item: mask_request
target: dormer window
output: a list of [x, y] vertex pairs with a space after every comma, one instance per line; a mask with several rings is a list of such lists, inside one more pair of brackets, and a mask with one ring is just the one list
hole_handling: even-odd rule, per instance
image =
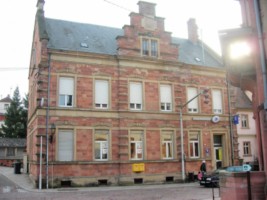
[[158, 57], [158, 40], [154, 39], [146, 38], [142, 38], [142, 51], [141, 49], [142, 53], [142, 56], [145, 56]]

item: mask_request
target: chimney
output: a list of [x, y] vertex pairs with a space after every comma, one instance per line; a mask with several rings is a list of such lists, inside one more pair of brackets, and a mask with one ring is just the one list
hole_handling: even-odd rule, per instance
[[43, 10], [43, 9], [45, 2], [44, 0], [38, 0], [37, 3], [36, 8], [37, 6], [37, 10]]
[[199, 40], [198, 35], [198, 27], [196, 23], [196, 20], [194, 18], [190, 18], [187, 23], [188, 27], [188, 38], [193, 44], [197, 44], [198, 40]]
[[155, 12], [155, 8], [156, 4], [142, 1], [140, 1], [138, 2], [139, 8], [139, 13], [146, 16], [155, 17], [156, 13]]

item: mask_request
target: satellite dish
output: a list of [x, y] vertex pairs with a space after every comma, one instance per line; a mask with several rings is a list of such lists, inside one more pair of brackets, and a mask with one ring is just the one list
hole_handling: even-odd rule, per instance
[[213, 116], [211, 120], [213, 123], [218, 123], [220, 121], [220, 117], [218, 116]]

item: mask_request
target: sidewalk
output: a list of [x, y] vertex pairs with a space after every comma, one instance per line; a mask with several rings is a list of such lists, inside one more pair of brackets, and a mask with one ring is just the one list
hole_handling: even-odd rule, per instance
[[[117, 191], [124, 190], [147, 189], [168, 188], [180, 188], [187, 187], [192, 188], [192, 192], [193, 191], [195, 187], [199, 187], [199, 183], [198, 182], [188, 183], [175, 184], [155, 185], [143, 185], [127, 186], [123, 186], [123, 190], [120, 186], [97, 187], [90, 187], [68, 188], [60, 188], [48, 189], [44, 188], [41, 190], [37, 189], [39, 188], [34, 188], [34, 186], [31, 180], [30, 179], [28, 174], [20, 173], [22, 174], [15, 174], [14, 172], [14, 168], [0, 166], [0, 173], [19, 186], [20, 188], [30, 192], [65, 192], [70, 191], [68, 192], [79, 191], [79, 192], [86, 191]], [[215, 200], [220, 200], [220, 196], [219, 198], [217, 193], [216, 196]], [[205, 198], [207, 200], [212, 198]], [[196, 200], [197, 198], [197, 194], [195, 194], [196, 196]]]

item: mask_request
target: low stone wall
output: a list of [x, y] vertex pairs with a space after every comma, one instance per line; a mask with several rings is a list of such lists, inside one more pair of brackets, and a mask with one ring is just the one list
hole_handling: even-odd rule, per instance
[[[220, 173], [220, 194], [221, 200], [227, 200], [231, 199], [232, 200], [249, 199], [248, 179], [248, 175], [247, 172], [222, 172], [224, 173]], [[265, 184], [266, 180], [265, 173], [263, 172], [259, 172], [253, 171], [248, 173], [250, 173], [250, 185], [251, 199], [256, 200], [262, 200], [266, 199], [266, 197], [264, 191]]]

